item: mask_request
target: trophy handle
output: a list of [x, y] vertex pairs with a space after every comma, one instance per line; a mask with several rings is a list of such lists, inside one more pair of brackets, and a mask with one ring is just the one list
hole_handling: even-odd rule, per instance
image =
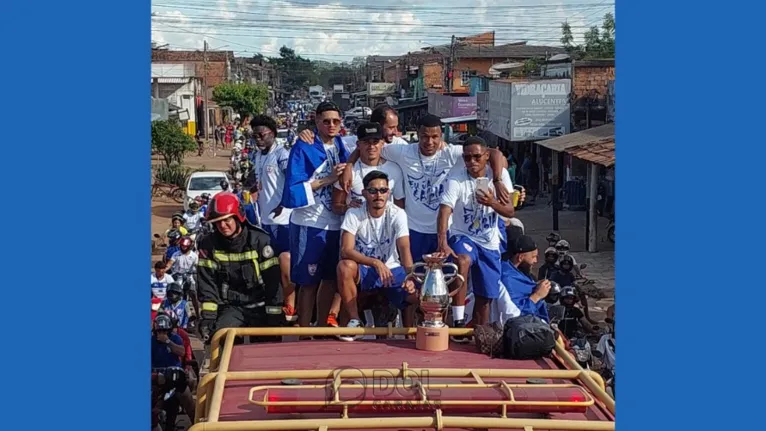
[[426, 264], [421, 262], [414, 265], [410, 271], [410, 273], [406, 276], [405, 281], [410, 278], [413, 279], [422, 285], [425, 275], [425, 271], [421, 272], [416, 272], [416, 269], [421, 268], [426, 268]]
[[[448, 286], [457, 280], [460, 280], [461, 282], [465, 282], [464, 277], [458, 273], [458, 266], [453, 263], [445, 263], [442, 267], [448, 267], [454, 269], [454, 274], [448, 274], [450, 275], [445, 274], [445, 282]], [[454, 296], [458, 291], [457, 289], [449, 293], [450, 297]]]

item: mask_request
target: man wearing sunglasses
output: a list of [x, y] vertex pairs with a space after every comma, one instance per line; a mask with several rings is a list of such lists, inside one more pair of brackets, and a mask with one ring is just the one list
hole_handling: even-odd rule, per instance
[[[342, 223], [341, 252], [342, 260], [338, 263], [337, 272], [338, 286], [343, 305], [349, 317], [348, 327], [362, 327], [357, 304], [359, 299], [357, 284], [365, 294], [382, 289], [392, 305], [403, 311], [403, 326], [410, 327], [413, 323], [416, 300], [415, 287], [411, 280], [404, 284], [406, 275], [414, 264], [410, 253], [409, 232], [405, 211], [389, 201], [390, 189], [388, 175], [379, 171], [372, 171], [363, 178], [365, 204], [361, 207], [350, 209], [346, 214]], [[340, 337], [344, 340], [353, 341], [356, 337]]]
[[[376, 123], [381, 127], [382, 135], [385, 144], [406, 145], [410, 144], [398, 134], [398, 129], [399, 119], [396, 110], [387, 104], [380, 104], [372, 112], [370, 118], [370, 123]], [[343, 137], [343, 141], [348, 151], [352, 152], [357, 148], [359, 137], [358, 136], [349, 136]], [[315, 138], [311, 129], [306, 129], [300, 132], [300, 137], [309, 143]]]
[[397, 164], [387, 161], [379, 156], [384, 144], [383, 128], [377, 122], [364, 123], [357, 128], [357, 133], [360, 157], [356, 163], [348, 165], [353, 173], [352, 183], [350, 193], [346, 193], [337, 182], [333, 191], [333, 210], [338, 214], [345, 214], [347, 209], [360, 207], [364, 204], [363, 187], [363, 178], [372, 171], [379, 171], [385, 173], [388, 178], [388, 187], [392, 190], [388, 193], [389, 201], [393, 200], [397, 206], [404, 209], [404, 190], [402, 174], [401, 170]]
[[322, 102], [316, 108], [316, 127], [314, 140], [310, 142], [298, 139], [289, 154], [281, 203], [274, 211], [274, 216], [279, 216], [282, 208], [293, 209], [290, 219], [289, 245], [291, 258], [291, 281], [301, 287], [297, 294], [298, 322], [300, 326], [309, 327], [315, 305], [317, 305], [317, 322], [322, 325], [326, 324], [336, 289], [336, 269], [339, 257], [341, 217], [332, 211], [332, 195], [333, 185], [345, 169], [348, 153], [339, 135], [341, 120], [340, 108], [330, 102]]
[[[455, 297], [457, 305], [464, 304], [468, 283], [470, 282], [476, 300], [472, 319], [475, 325], [482, 325], [489, 322], [491, 302], [498, 298], [500, 293], [501, 271], [500, 234], [498, 226], [498, 215], [509, 218], [514, 216], [513, 202], [501, 202], [496, 196], [496, 189], [490, 180], [493, 174], [488, 168], [489, 150], [487, 144], [482, 138], [473, 136], [466, 139], [462, 155], [465, 165], [465, 169], [455, 169], [447, 179], [444, 193], [441, 198], [437, 219], [439, 251], [456, 258], [459, 271], [466, 281], [457, 286], [459, 290]], [[512, 185], [506, 169], [501, 169], [501, 178], [503, 185], [510, 191]], [[456, 326], [461, 326], [461, 316], [453, 316]], [[466, 342], [465, 337], [453, 341]]]

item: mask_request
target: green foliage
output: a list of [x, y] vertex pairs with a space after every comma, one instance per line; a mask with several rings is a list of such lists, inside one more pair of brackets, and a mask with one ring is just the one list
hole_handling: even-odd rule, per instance
[[615, 54], [615, 19], [613, 13], [608, 13], [603, 17], [602, 27], [593, 26], [584, 33], [584, 45], [574, 45], [574, 38], [572, 34], [571, 28], [567, 22], [561, 24], [562, 36], [560, 40], [565, 49], [573, 59], [579, 60], [588, 59], [603, 59], [614, 58]]
[[269, 95], [267, 86], [263, 84], [239, 83], [234, 83], [228, 82], [216, 86], [213, 91], [213, 99], [219, 106], [232, 108], [237, 113], [241, 116], [261, 114], [265, 110]]
[[205, 171], [207, 169], [204, 165], [199, 168], [195, 169], [178, 164], [174, 164], [167, 166], [160, 166], [155, 172], [155, 181], [157, 182], [175, 185], [182, 188], [186, 187], [186, 185], [192, 173]]
[[193, 138], [185, 133], [178, 122], [171, 120], [165, 121], [156, 121], [152, 122], [151, 134], [152, 138], [152, 149], [162, 156], [165, 166], [170, 166], [173, 162], [182, 163], [185, 152], [197, 150], [197, 144]]
[[312, 61], [295, 54], [294, 50], [284, 46], [280, 50], [280, 57], [268, 57], [270, 64], [274, 64], [281, 75], [284, 89], [289, 92], [309, 86], [317, 83], [318, 79], [315, 66]]

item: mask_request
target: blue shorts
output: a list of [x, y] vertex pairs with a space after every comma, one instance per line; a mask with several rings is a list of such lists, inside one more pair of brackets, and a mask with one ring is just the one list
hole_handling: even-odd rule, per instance
[[413, 262], [414, 263], [423, 262], [423, 255], [433, 253], [438, 250], [438, 234], [429, 234], [421, 233], [410, 229], [410, 246]]
[[462, 235], [455, 235], [449, 239], [449, 244], [456, 254], [464, 254], [469, 256], [472, 263], [469, 274], [474, 295], [484, 298], [491, 299], [497, 299], [500, 293], [501, 273], [501, 255], [499, 251], [486, 249], [474, 243], [474, 241], [467, 237]]
[[289, 248], [291, 256], [291, 281], [296, 284], [307, 285], [316, 285], [323, 280], [337, 280], [336, 269], [339, 261], [340, 247], [340, 231], [331, 231], [310, 227], [302, 226], [290, 223], [289, 228]]
[[408, 304], [406, 300], [409, 295], [402, 286], [406, 277], [406, 273], [403, 267], [398, 267], [391, 270], [394, 279], [390, 287], [384, 287], [376, 270], [367, 266], [359, 265], [360, 277], [360, 290], [366, 292], [381, 289], [391, 304], [401, 310], [405, 309]]
[[278, 256], [282, 253], [290, 251], [290, 230], [288, 225], [265, 224], [261, 226], [269, 235], [271, 240], [270, 244], [274, 250], [276, 256]]
[[504, 220], [500, 217], [498, 217], [498, 225], [500, 236], [500, 253], [502, 254], [507, 251], [507, 237], [506, 226]]

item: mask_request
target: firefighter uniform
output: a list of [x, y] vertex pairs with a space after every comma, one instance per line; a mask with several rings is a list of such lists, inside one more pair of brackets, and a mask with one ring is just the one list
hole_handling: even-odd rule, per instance
[[261, 229], [242, 222], [240, 233], [230, 238], [225, 237], [217, 231], [206, 235], [200, 240], [198, 247], [199, 260], [198, 267], [198, 291], [199, 301], [202, 305], [202, 320], [211, 330], [210, 335], [220, 329], [234, 327], [258, 327], [281, 326], [285, 320], [283, 314], [280, 270], [278, 259], [269, 243], [271, 238]]

